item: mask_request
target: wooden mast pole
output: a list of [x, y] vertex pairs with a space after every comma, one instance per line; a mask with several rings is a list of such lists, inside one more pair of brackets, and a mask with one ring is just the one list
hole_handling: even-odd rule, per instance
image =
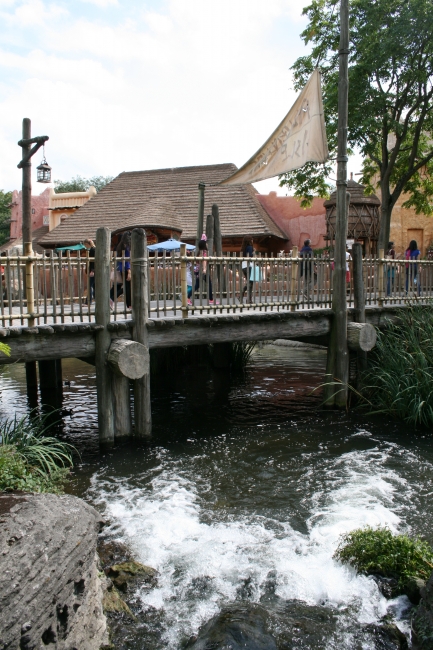
[[[349, 26], [349, 0], [341, 0], [340, 7], [339, 79], [338, 94], [338, 133], [337, 178], [336, 227], [334, 258], [335, 264], [332, 306], [334, 314], [328, 351], [325, 399], [327, 405], [345, 408], [347, 404], [348, 389], [349, 357], [347, 342], [346, 264], [346, 246], [348, 211], [347, 170], [348, 86]], [[337, 384], [333, 385], [334, 380]]]
[[195, 254], [198, 255], [198, 245], [204, 230], [204, 201], [205, 183], [200, 182], [198, 186], [199, 191], [198, 210], [197, 232], [196, 241], [196, 247]]

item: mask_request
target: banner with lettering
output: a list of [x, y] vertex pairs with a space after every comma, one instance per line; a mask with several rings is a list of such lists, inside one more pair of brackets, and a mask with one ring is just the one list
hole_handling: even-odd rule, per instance
[[313, 73], [289, 112], [267, 141], [252, 158], [230, 177], [219, 184], [222, 185], [234, 185], [251, 183], [273, 177], [301, 167], [308, 161], [325, 162], [328, 157], [328, 151], [322, 99], [320, 72], [316, 69]]

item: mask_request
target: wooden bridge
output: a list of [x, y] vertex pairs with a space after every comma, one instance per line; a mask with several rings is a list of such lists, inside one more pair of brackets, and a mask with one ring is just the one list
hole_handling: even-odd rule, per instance
[[[39, 365], [41, 391], [52, 392], [59, 383], [59, 359], [73, 356], [96, 364], [100, 439], [102, 444], [111, 445], [115, 438], [132, 434], [129, 381], [134, 380], [134, 432], [137, 437], [149, 437], [151, 430], [149, 359], [150, 348], [213, 344], [217, 347], [231, 342], [283, 338], [327, 344], [332, 322], [333, 261], [328, 258], [303, 259], [295, 247], [291, 256], [242, 258], [234, 255], [204, 258], [186, 255], [184, 248], [177, 254], [148, 256], [144, 230], [134, 230], [131, 258], [117, 258], [110, 252], [110, 232], [102, 227], [97, 234], [95, 261], [87, 255], [52, 254], [47, 257], [2, 257], [2, 292], [0, 300], [0, 335], [10, 347], [10, 357], [2, 357], [2, 363], [25, 362], [29, 389], [36, 384], [36, 361]], [[347, 293], [349, 343], [353, 349], [369, 349], [369, 335], [363, 323], [381, 327], [403, 307], [414, 302], [428, 304], [433, 296], [433, 261], [411, 262], [384, 258], [363, 259], [357, 274], [361, 278], [362, 292], [356, 284], [356, 270], [351, 262]], [[96, 301], [91, 300], [93, 265], [95, 277]], [[188, 280], [195, 285], [188, 292]], [[131, 295], [130, 304], [123, 298]]]

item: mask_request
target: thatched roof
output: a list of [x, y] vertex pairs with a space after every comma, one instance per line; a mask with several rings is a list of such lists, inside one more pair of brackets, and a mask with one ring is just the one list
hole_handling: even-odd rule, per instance
[[198, 182], [205, 183], [205, 215], [211, 212], [212, 203], [217, 203], [219, 207], [222, 235], [232, 237], [249, 234], [255, 237], [269, 235], [285, 240], [285, 235], [269, 216], [258, 200], [256, 191], [251, 185], [219, 187], [215, 185], [238, 169], [232, 164], [220, 164], [122, 173], [106, 186], [93, 198], [40, 240], [40, 244], [50, 247], [69, 244], [95, 237], [97, 228], [105, 225], [113, 232], [136, 226], [182, 231], [182, 239], [194, 239], [196, 235], [198, 203]]

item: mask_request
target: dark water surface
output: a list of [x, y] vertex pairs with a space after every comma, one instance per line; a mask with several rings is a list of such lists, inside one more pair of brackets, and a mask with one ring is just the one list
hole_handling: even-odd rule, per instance
[[[93, 367], [75, 360], [64, 361], [64, 408], [72, 412], [64, 418], [63, 435], [79, 449], [83, 459], [75, 474], [72, 490], [94, 503], [111, 523], [106, 534], [128, 544], [137, 558], [161, 572], [158, 588], [136, 594], [148, 621], [126, 636], [122, 648], [177, 649], [227, 603], [261, 602], [274, 617], [275, 633], [281, 648], [378, 648], [372, 626], [389, 614], [406, 634], [409, 630], [407, 598], [386, 601], [372, 580], [336, 563], [332, 558], [340, 534], [362, 525], [388, 525], [393, 531], [424, 535], [432, 542], [433, 451], [429, 432], [415, 432], [396, 422], [359, 414], [324, 413], [319, 410], [320, 392], [311, 393], [324, 376], [325, 352], [267, 346], [257, 349], [243, 378], [229, 378], [225, 372], [197, 366], [178, 367], [152, 384], [153, 440], [147, 447], [126, 444], [100, 456], [97, 440], [95, 379]], [[3, 368], [0, 378], [2, 416], [25, 409], [24, 369], [18, 365]], [[293, 616], [300, 639], [294, 642]]]

